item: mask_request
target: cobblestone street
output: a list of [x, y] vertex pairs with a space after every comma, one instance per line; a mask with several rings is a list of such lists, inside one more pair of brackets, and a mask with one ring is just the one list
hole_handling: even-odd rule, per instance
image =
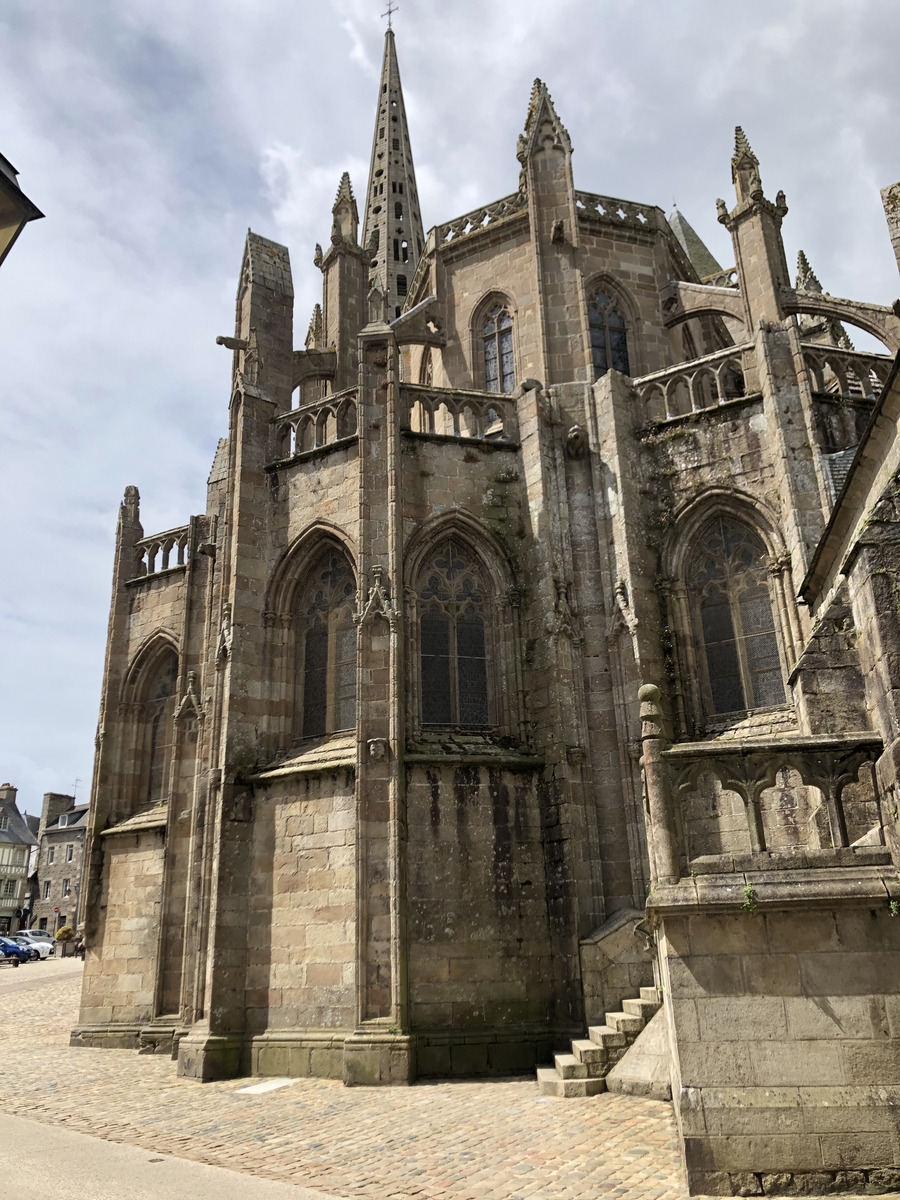
[[392, 1089], [347, 1089], [336, 1081], [303, 1079], [263, 1093], [240, 1093], [238, 1089], [261, 1081], [244, 1079], [204, 1085], [176, 1078], [172, 1060], [127, 1052], [68, 1048], [68, 1032], [75, 1022], [82, 964], [67, 959], [0, 973], [0, 1106], [8, 1113], [156, 1151], [319, 1190], [337, 1197], [501, 1200], [616, 1196], [628, 1200], [667, 1200], [685, 1195], [669, 1104], [617, 1096], [567, 1100], [541, 1099], [533, 1080], [439, 1083]]

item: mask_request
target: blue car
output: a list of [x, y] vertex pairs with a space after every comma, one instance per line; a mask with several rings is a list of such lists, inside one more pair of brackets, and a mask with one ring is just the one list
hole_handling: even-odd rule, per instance
[[4, 937], [0, 937], [0, 961], [4, 961], [12, 963], [12, 965], [18, 966], [23, 962], [29, 961], [30, 957], [30, 952], [10, 939]]

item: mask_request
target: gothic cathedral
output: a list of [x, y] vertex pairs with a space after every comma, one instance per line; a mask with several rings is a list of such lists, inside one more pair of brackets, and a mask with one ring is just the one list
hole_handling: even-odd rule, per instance
[[[357, 1085], [535, 1070], [576, 1039], [558, 1078], [595, 1092], [637, 1028], [607, 1015], [664, 1013], [672, 1031], [674, 1097], [707, 1084], [695, 1047], [717, 1045], [714, 1019], [694, 1030], [689, 1005], [779, 995], [780, 976], [721, 966], [749, 928], [770, 930], [761, 956], [804, 952], [778, 916], [858, 913], [894, 895], [896, 697], [900, 691], [893, 541], [900, 542], [895, 496], [898, 317], [890, 308], [829, 296], [802, 254], [793, 283], [780, 236], [787, 200], [764, 193], [758, 159], [739, 128], [731, 164], [736, 204], [716, 201], [736, 259], [724, 270], [680, 213], [576, 189], [569, 136], [543, 83], [534, 83], [509, 194], [424, 233], [393, 33], [387, 32], [362, 226], [349, 176], [339, 180], [330, 241], [314, 255], [324, 286], [302, 348], [295, 349], [288, 249], [249, 232], [240, 269], [234, 335], [218, 339], [233, 355], [228, 425], [209, 474], [207, 510], [180, 528], [145, 536], [133, 486], [121, 504], [95, 772], [87, 872], [89, 952], [76, 1042], [172, 1053], [181, 1075], [203, 1080], [246, 1074], [321, 1075]], [[854, 350], [848, 324], [876, 336], [885, 354]], [[732, 1086], [777, 1084], [771, 1075], [736, 1068]], [[692, 1184], [710, 1186], [702, 1159], [687, 1154]], [[703, 961], [720, 964], [719, 983], [700, 984]], [[870, 972], [867, 996], [891, 991]]]

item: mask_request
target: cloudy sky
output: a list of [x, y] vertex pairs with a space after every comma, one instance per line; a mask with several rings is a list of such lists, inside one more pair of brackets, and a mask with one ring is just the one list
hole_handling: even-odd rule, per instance
[[[231, 355], [215, 345], [216, 334], [232, 332], [237, 276], [246, 227], [290, 246], [296, 293], [296, 342], [302, 344], [321, 277], [311, 262], [315, 243], [330, 235], [330, 207], [342, 170], [349, 170], [358, 196], [364, 192], [383, 40], [380, 0], [4, 0], [0, 20], [5, 53], [0, 95], [0, 149], [18, 169], [22, 188], [47, 216], [27, 228], [0, 271], [0, 342], [3, 346], [0, 643], [0, 776], [19, 786], [21, 806], [37, 813], [44, 790], [88, 792], [106, 632], [116, 511], [126, 484], [139, 485], [146, 534], [181, 524], [204, 507], [205, 480], [218, 437], [226, 431]], [[732, 263], [729, 239], [714, 217], [717, 195], [732, 201], [729, 166], [735, 123], [743, 125], [758, 156], [768, 195], [784, 188], [790, 208], [784, 231], [789, 260], [803, 247], [825, 288], [834, 294], [891, 303], [900, 287], [880, 205], [879, 188], [900, 179], [899, 5], [893, 0], [758, 0], [751, 6], [700, 0], [507, 0], [402, 0], [394, 22], [425, 227], [515, 190], [515, 147], [535, 75], [545, 79], [573, 139], [577, 187], [683, 211], [724, 266]]]

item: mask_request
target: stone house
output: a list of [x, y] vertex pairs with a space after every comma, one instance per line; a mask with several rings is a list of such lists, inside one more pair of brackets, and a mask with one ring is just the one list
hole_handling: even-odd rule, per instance
[[[301, 349], [295, 349], [288, 249], [250, 232], [239, 271], [234, 334], [217, 339], [233, 354], [227, 430], [209, 473], [207, 511], [178, 528], [146, 536], [133, 486], [121, 506], [85, 872], [88, 955], [76, 1044], [158, 1049], [177, 1057], [179, 1074], [200, 1080], [250, 1073], [327, 1075], [358, 1085], [533, 1069], [562, 1051], [549, 1090], [597, 1092], [660, 989], [671, 1084], [691, 1188], [715, 1192], [880, 1187], [900, 1165], [892, 1113], [900, 1099], [897, 842], [897, 379], [900, 319], [891, 308], [827, 295], [802, 254], [793, 282], [780, 236], [788, 202], [764, 192], [759, 161], [739, 127], [730, 164], [736, 204], [716, 201], [736, 262], [723, 270], [680, 214], [575, 188], [570, 138], [543, 83], [534, 83], [509, 194], [424, 233], [393, 36], [388, 30], [362, 224], [349, 178], [339, 181], [329, 245], [314, 254], [324, 287]], [[886, 353], [856, 351], [846, 327], [872, 333]], [[898, 255], [897, 203], [892, 189], [884, 197]]]
[[7, 782], [0, 786], [0, 934], [13, 932], [23, 927], [22, 915], [27, 899], [27, 883], [31, 851], [36, 845], [36, 839], [30, 828], [26, 817], [20, 813], [16, 803], [17, 789]]
[[77, 804], [73, 796], [46, 792], [43, 799], [38, 838], [37, 881], [31, 916], [32, 927], [54, 931], [66, 925], [77, 930], [80, 918], [79, 907], [84, 846], [89, 809], [87, 804]]

